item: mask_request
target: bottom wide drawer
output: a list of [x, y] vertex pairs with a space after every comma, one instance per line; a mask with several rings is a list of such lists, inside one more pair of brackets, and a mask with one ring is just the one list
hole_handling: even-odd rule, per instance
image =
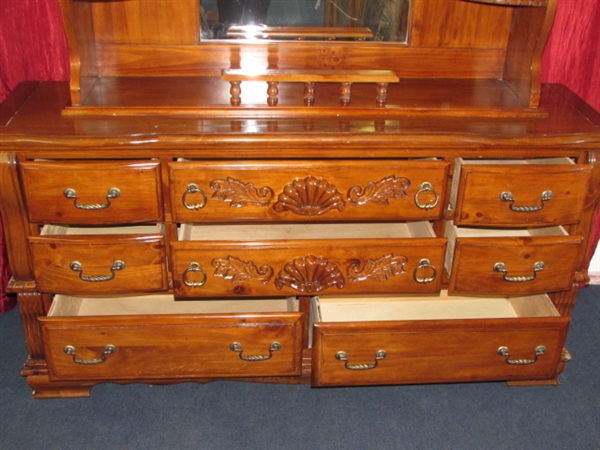
[[436, 300], [419, 298], [313, 298], [312, 315], [314, 322], [312, 333], [312, 385], [317, 386], [404, 384], [504, 380], [508, 381], [553, 379], [556, 375], [569, 322], [568, 317], [560, 317], [547, 295], [540, 295], [515, 298], [497, 298], [449, 297], [444, 293]]
[[172, 296], [165, 295], [115, 298], [79, 298], [56, 295], [48, 317], [40, 318], [50, 378], [54, 380], [120, 380], [172, 378], [282, 376], [300, 375], [301, 371], [302, 338], [301, 313], [295, 311], [295, 301], [291, 299], [265, 300], [205, 301], [174, 302]]

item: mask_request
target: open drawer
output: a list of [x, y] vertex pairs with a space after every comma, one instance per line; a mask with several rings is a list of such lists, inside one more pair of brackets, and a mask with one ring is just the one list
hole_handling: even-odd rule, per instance
[[206, 297], [227, 296], [238, 297], [292, 295], [312, 295], [323, 292], [343, 291], [347, 293], [437, 292], [440, 288], [446, 239], [436, 237], [429, 222], [380, 224], [286, 224], [236, 225], [182, 225], [179, 242], [172, 242], [172, 267], [174, 292], [177, 297]]
[[475, 381], [482, 380], [535, 380], [555, 378], [570, 318], [560, 317], [547, 295], [508, 298], [456, 297], [443, 292], [438, 296], [312, 297], [312, 385], [317, 386], [402, 384]]
[[525, 227], [579, 223], [592, 170], [590, 165], [575, 164], [570, 158], [524, 159], [514, 160], [468, 160], [457, 157], [450, 198], [450, 202], [455, 212], [454, 222], [458, 225], [508, 227]]
[[441, 217], [446, 196], [446, 181], [449, 164], [444, 161], [370, 160], [313, 160], [225, 161], [180, 161], [168, 163], [174, 220], [178, 222], [247, 222], [251, 221], [268, 222], [343, 221], [356, 220], [370, 221], [379, 220], [433, 220]]
[[176, 302], [170, 295], [153, 295], [129, 297], [87, 298], [56, 295], [47, 317], [40, 318], [50, 377], [54, 380], [82, 380], [86, 379], [109, 380], [214, 377], [288, 376], [300, 374], [302, 342], [301, 313], [297, 311], [297, 301], [293, 299], [278, 299], [219, 301], [198, 301]]
[[583, 240], [581, 236], [570, 236], [562, 226], [540, 228], [495, 230], [478, 228], [457, 227], [451, 222], [447, 222], [445, 235], [448, 239], [446, 263], [450, 276], [449, 292], [474, 293], [484, 293], [506, 295], [521, 295], [566, 290], [572, 287]]
[[168, 289], [168, 280], [166, 260], [166, 242], [162, 225], [106, 227], [70, 227], [51, 225], [46, 225], [39, 236], [29, 238], [29, 247], [34, 263], [34, 273], [39, 291], [57, 293], [109, 294], [164, 291]]

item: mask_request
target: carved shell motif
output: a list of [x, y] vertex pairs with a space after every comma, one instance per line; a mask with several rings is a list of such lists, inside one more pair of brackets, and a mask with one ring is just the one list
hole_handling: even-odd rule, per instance
[[356, 206], [362, 205], [371, 202], [384, 205], [389, 204], [389, 199], [403, 198], [407, 196], [406, 191], [412, 183], [407, 178], [391, 176], [384, 178], [378, 182], [369, 182], [363, 191], [359, 186], [352, 186], [348, 192], [348, 198], [351, 203]]
[[282, 193], [278, 195], [278, 199], [273, 208], [278, 212], [291, 211], [299, 215], [310, 216], [321, 215], [335, 209], [343, 211], [345, 207], [345, 201], [342, 195], [336, 187], [323, 178], [318, 179], [312, 176], [302, 179], [296, 179], [293, 183], [286, 185]]
[[312, 255], [308, 255], [305, 257], [299, 257], [288, 263], [284, 267], [279, 273], [275, 281], [275, 285], [277, 289], [281, 289], [285, 286], [290, 287], [300, 292], [310, 294], [322, 291], [330, 287], [335, 286], [339, 289], [343, 289], [345, 282], [344, 277], [337, 265], [325, 258]]
[[405, 266], [407, 262], [407, 258], [404, 256], [395, 256], [392, 254], [388, 254], [374, 260], [369, 259], [362, 267], [358, 264], [353, 264], [348, 267], [348, 276], [350, 280], [354, 282], [363, 281], [369, 279], [373, 279], [377, 281], [386, 281], [388, 277], [395, 276], [399, 274], [405, 273]]
[[249, 205], [268, 206], [275, 195], [271, 188], [267, 187], [263, 187], [258, 190], [254, 187], [253, 183], [244, 183], [229, 176], [226, 180], [218, 179], [212, 181], [210, 187], [214, 192], [212, 198], [230, 203], [230, 207], [239, 207]]
[[263, 265], [259, 268], [252, 262], [243, 261], [238, 258], [229, 255], [227, 258], [217, 258], [213, 259], [211, 264], [215, 269], [214, 276], [221, 277], [225, 279], [231, 279], [233, 283], [240, 283], [244, 281], [253, 279], [262, 282], [263, 284], [267, 284], [275, 273], [271, 266]]

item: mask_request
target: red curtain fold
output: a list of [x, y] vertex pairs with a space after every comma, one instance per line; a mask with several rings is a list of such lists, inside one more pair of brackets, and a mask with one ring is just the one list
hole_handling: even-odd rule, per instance
[[[23, 80], [67, 80], [69, 68], [68, 55], [58, 0], [0, 0], [0, 102]], [[542, 81], [564, 84], [600, 112], [600, 0], [560, 0], [555, 21], [542, 62]], [[2, 222], [0, 217], [0, 312], [11, 308], [14, 304], [14, 298], [10, 298], [4, 293], [9, 274], [2, 228]], [[596, 243], [600, 234], [600, 224], [597, 220], [594, 234]]]

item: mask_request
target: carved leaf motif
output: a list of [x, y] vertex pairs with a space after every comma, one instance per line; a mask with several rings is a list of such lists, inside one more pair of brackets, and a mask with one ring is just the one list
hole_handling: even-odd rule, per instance
[[212, 260], [212, 265], [215, 269], [214, 276], [221, 277], [225, 279], [231, 279], [233, 283], [240, 283], [246, 280], [252, 279], [260, 281], [264, 284], [268, 284], [274, 273], [273, 268], [267, 265], [263, 265], [259, 268], [252, 262], [243, 261], [238, 258], [229, 255], [227, 258], [216, 258]]
[[230, 202], [230, 207], [237, 207], [249, 205], [268, 206], [273, 198], [274, 193], [270, 187], [262, 187], [259, 191], [254, 187], [253, 183], [244, 183], [229, 176], [226, 180], [220, 179], [213, 180], [210, 185], [210, 188], [215, 191], [212, 197], [214, 199]]
[[291, 211], [299, 215], [311, 216], [324, 214], [335, 209], [343, 211], [345, 207], [345, 201], [341, 193], [337, 190], [336, 186], [331, 184], [325, 179], [310, 176], [304, 179], [296, 179], [293, 183], [286, 185], [274, 206], [275, 211], [280, 212], [287, 211]]
[[275, 285], [277, 289], [281, 289], [285, 286], [290, 287], [300, 292], [310, 294], [322, 291], [332, 286], [336, 286], [340, 289], [344, 288], [345, 281], [344, 277], [337, 265], [325, 258], [312, 255], [304, 257], [299, 257], [288, 263], [284, 267], [279, 273], [275, 281]]
[[354, 282], [363, 281], [367, 279], [373, 279], [377, 281], [386, 281], [388, 277], [395, 276], [399, 274], [405, 273], [405, 266], [407, 262], [407, 258], [404, 256], [395, 256], [392, 254], [387, 254], [375, 260], [369, 259], [361, 268], [359, 264], [354, 264], [348, 267], [348, 276], [350, 280]]
[[403, 198], [407, 196], [406, 190], [410, 187], [411, 183], [407, 178], [391, 176], [384, 178], [378, 182], [369, 182], [363, 191], [359, 186], [352, 186], [348, 192], [348, 198], [351, 203], [356, 206], [363, 205], [370, 202], [385, 205], [389, 205], [389, 199]]

